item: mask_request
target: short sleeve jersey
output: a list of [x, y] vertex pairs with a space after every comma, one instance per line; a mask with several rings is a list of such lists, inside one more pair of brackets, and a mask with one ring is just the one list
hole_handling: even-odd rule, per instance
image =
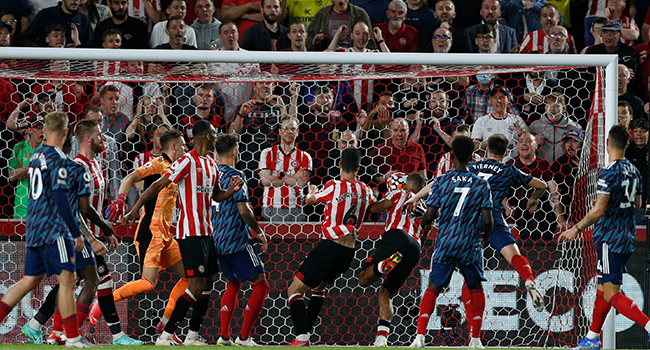
[[72, 239], [68, 228], [60, 215], [53, 195], [54, 191], [62, 190], [66, 192], [70, 190], [68, 164], [66, 155], [59, 149], [52, 146], [44, 145], [36, 150], [30, 159], [28, 167], [28, 176], [30, 184], [26, 224], [26, 247], [37, 247], [52, 244], [61, 236]]
[[[91, 176], [90, 191], [90, 205], [101, 213], [103, 208], [102, 208], [106, 192], [107, 183], [100, 165], [96, 158], [91, 160], [90, 160], [79, 153], [74, 159], [74, 161], [83, 166], [84, 166]], [[101, 229], [96, 225], [90, 222], [89, 227], [95, 236], [99, 236]]]
[[386, 199], [390, 200], [392, 203], [391, 209], [389, 211], [385, 227], [386, 231], [393, 229], [399, 229], [404, 231], [415, 240], [419, 242], [421, 234], [420, 222], [423, 215], [426, 210], [425, 202], [421, 199], [418, 203], [417, 209], [412, 212], [407, 210], [405, 203], [413, 196], [412, 192], [405, 190], [394, 190], [386, 193]]
[[213, 231], [211, 220], [212, 193], [218, 180], [218, 171], [216, 163], [212, 158], [204, 156], [200, 156], [194, 149], [179, 158], [165, 175], [170, 180], [174, 183], [178, 184], [180, 215], [176, 235], [176, 239], [184, 239], [188, 237], [201, 236], [211, 236]]
[[68, 192], [68, 196], [73, 215], [78, 218], [80, 213], [79, 199], [82, 197], [87, 197], [91, 195], [91, 187], [92, 177], [85, 167], [71, 159], [68, 159], [68, 167], [70, 191]]
[[[240, 214], [238, 208], [238, 203], [245, 203], [249, 202], [248, 187], [244, 184], [242, 188], [231, 197], [220, 203], [217, 211], [215, 206], [213, 206], [212, 224], [214, 229], [213, 236], [217, 253], [219, 255], [227, 255], [243, 251], [252, 239], [250, 227], [245, 223]], [[229, 188], [232, 176], [240, 176], [246, 184], [246, 178], [243, 172], [237, 170], [227, 165], [218, 165], [219, 175], [219, 183], [222, 188]]]
[[469, 172], [463, 172], [452, 170], [434, 179], [427, 203], [427, 207], [441, 210], [438, 222], [438, 228], [432, 260], [437, 263], [444, 264], [458, 263], [469, 264], [482, 260], [482, 249], [480, 239], [482, 228], [482, 210], [491, 210], [493, 205], [489, 182]]
[[343, 179], [341, 180], [332, 180], [326, 183], [321, 190], [316, 192], [315, 197], [319, 203], [327, 203], [321, 228], [324, 239], [337, 239], [356, 232], [360, 228], [369, 206], [376, 202], [373, 192], [366, 184], [359, 181], [351, 182]]
[[599, 171], [597, 185], [597, 194], [610, 194], [604, 216], [597, 221], [594, 228], [593, 239], [595, 244], [607, 243], [611, 252], [622, 254], [628, 254], [634, 251], [634, 245], [636, 241], [636, 229], [634, 216], [636, 196], [642, 193], [643, 183], [640, 173], [633, 164], [626, 159], [619, 159], [610, 163]]
[[470, 172], [489, 182], [492, 194], [494, 206], [493, 210], [501, 215], [504, 211], [504, 207], [502, 203], [510, 188], [526, 185], [533, 179], [533, 176], [524, 173], [513, 165], [507, 165], [495, 160], [487, 159], [479, 162], [470, 163], [469, 168]]
[[[294, 148], [289, 154], [285, 154], [278, 144], [269, 148], [264, 149], [260, 155], [259, 170], [267, 170], [283, 172], [288, 176], [294, 176], [298, 173], [304, 171], [312, 172], [312, 158], [307, 152]], [[268, 208], [296, 208], [302, 206], [302, 188], [299, 186], [289, 186], [285, 184], [279, 187], [269, 186], [264, 187], [263, 207]]]

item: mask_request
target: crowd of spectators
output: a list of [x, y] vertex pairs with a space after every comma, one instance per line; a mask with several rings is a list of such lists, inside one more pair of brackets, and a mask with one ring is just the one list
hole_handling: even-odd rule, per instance
[[[322, 184], [337, 176], [337, 155], [346, 147], [358, 147], [364, 156], [359, 176], [381, 194], [385, 180], [394, 172], [420, 172], [429, 180], [445, 168], [453, 135], [468, 134], [475, 140], [477, 157], [486, 155], [486, 140], [495, 133], [504, 134], [510, 141], [509, 161], [522, 170], [549, 181], [551, 192], [537, 218], [521, 211], [527, 192], [518, 193], [507, 206], [520, 229], [535, 238], [572, 224], [570, 209], [577, 166], [593, 92], [593, 71], [566, 69], [517, 73], [414, 78], [286, 83], [220, 81], [213, 83], [118, 81], [100, 82], [0, 79], [0, 117], [6, 142], [1, 158], [7, 170], [2, 199], [14, 206], [1, 214], [18, 218], [25, 216], [26, 186], [25, 162], [41, 141], [43, 114], [53, 111], [67, 111], [72, 122], [87, 118], [100, 121], [106, 140], [101, 162], [108, 173], [109, 187], [116, 189], [124, 173], [143, 163], [143, 155], [160, 151], [155, 137], [168, 128], [178, 128], [191, 140], [193, 123], [206, 118], [219, 132], [240, 134], [242, 167], [249, 181], [256, 212], [266, 220], [311, 220], [314, 213], [302, 212], [301, 195], [306, 184]], [[648, 122], [650, 11], [647, 5], [629, 0], [590, 0], [584, 13], [571, 13], [544, 0], [373, 0], [60, 0], [13, 0], [0, 3], [0, 46], [26, 47], [189, 50], [379, 52], [530, 54], [619, 54], [618, 77], [619, 123], [629, 127], [633, 135], [627, 155], [647, 176]], [[221, 63], [199, 64], [145, 64], [141, 62], [95, 62], [94, 69], [106, 75], [155, 73], [232, 75], [322, 72], [323, 67]], [[46, 62], [45, 71], [70, 71], [69, 61]], [[365, 68], [360, 65], [342, 66], [341, 72], [354, 73]], [[528, 223], [546, 221], [545, 227]]]

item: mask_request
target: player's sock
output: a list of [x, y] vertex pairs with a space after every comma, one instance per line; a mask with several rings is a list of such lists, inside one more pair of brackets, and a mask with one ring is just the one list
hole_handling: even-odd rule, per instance
[[522, 278], [524, 281], [533, 280], [534, 282], [534, 277], [531, 268], [529, 260], [523, 256], [519, 254], [517, 254], [511, 259], [511, 263], [514, 268]]
[[[59, 285], [57, 284], [48, 294], [37, 314], [36, 314], [34, 318], [39, 324], [43, 325], [50, 319], [55, 312], [56, 304], [56, 298], [58, 294]], [[59, 322], [60, 320], [60, 314], [59, 316]]]
[[126, 284], [113, 292], [113, 297], [114, 301], [118, 301], [141, 293], [150, 291], [154, 289], [155, 287], [151, 282], [143, 278], [136, 281], [133, 281]]
[[472, 332], [474, 325], [473, 321], [474, 319], [474, 315], [472, 314], [471, 301], [471, 293], [466, 283], [464, 283], [462, 287], [461, 298], [465, 308], [467, 323], [468, 321], [468, 328], [470, 332]]
[[[611, 305], [604, 298], [604, 293], [598, 289], [595, 302], [593, 313], [593, 320], [591, 325], [589, 329], [591, 333], [587, 335], [588, 338], [593, 340], [599, 337], [604, 323], [607, 315], [611, 309]], [[595, 333], [596, 337], [593, 337]], [[591, 334], [591, 338], [589, 337]]]
[[60, 335], [60, 334], [63, 330], [63, 326], [62, 319], [59, 308], [56, 308], [54, 313], [52, 331], [56, 333], [56, 332], [60, 332], [56, 335]]
[[253, 292], [248, 301], [244, 314], [244, 321], [240, 333], [240, 340], [247, 340], [249, 337], [253, 326], [258, 319], [264, 305], [266, 297], [267, 297], [270, 291], [270, 286], [267, 280], [263, 280], [252, 285]]
[[184, 318], [190, 308], [196, 301], [196, 299], [188, 288], [178, 300], [169, 321], [165, 327], [165, 331], [169, 334], [174, 334], [177, 327], [177, 323]]
[[424, 335], [429, 321], [430, 317], [434, 311], [436, 303], [437, 298], [439, 293], [432, 288], [427, 288], [426, 292], [422, 298], [420, 306], [420, 312], [417, 323], [417, 334], [420, 335], [420, 334]]
[[169, 299], [161, 322], [165, 325], [171, 316], [177, 302], [177, 301], [183, 294], [189, 285], [187, 278], [181, 278], [171, 291]]
[[113, 298], [113, 281], [111, 276], [107, 275], [100, 280], [97, 292], [97, 299], [100, 308], [112, 335], [120, 333], [121, 329], [119, 317], [116, 310]]
[[472, 315], [472, 329], [471, 333], [473, 338], [480, 338], [480, 335], [482, 327], [482, 317], [484, 312], [485, 306], [485, 297], [483, 289], [476, 290], [471, 290], [471, 301], [468, 305], [471, 310], [468, 314]]
[[391, 322], [387, 320], [380, 319], [378, 322], [377, 333], [377, 337], [381, 336], [388, 337], [391, 327]]
[[322, 308], [326, 294], [326, 290], [312, 290], [311, 298], [310, 298], [305, 319], [306, 323], [306, 327], [307, 333], [311, 333], [315, 322]]
[[13, 307], [0, 300], [0, 322], [4, 320], [9, 313], [13, 310]]
[[233, 283], [229, 281], [227, 283], [227, 288], [223, 295], [221, 302], [221, 309], [220, 313], [221, 323], [221, 329], [220, 334], [223, 339], [230, 339], [230, 327], [231, 321], [237, 302], [239, 292], [241, 288], [241, 283]]
[[626, 296], [619, 292], [613, 296], [610, 300], [610, 304], [618, 311], [626, 317], [631, 320], [644, 327], [646, 327], [650, 320], [638, 307], [634, 301]]
[[307, 334], [306, 325], [305, 321], [306, 317], [305, 306], [303, 296], [302, 294], [296, 293], [296, 294], [289, 296], [289, 304], [290, 308], [291, 316], [294, 326], [296, 336]]
[[196, 332], [199, 331], [204, 318], [207, 312], [210, 300], [211, 290], [207, 291], [204, 291], [192, 306], [193, 311], [192, 316], [189, 323], [189, 330]]
[[75, 312], [74, 314], [62, 319], [62, 323], [64, 328], [65, 328], [67, 338], [69, 339], [73, 339], [79, 336], [79, 329], [78, 325], [77, 316]]
[[90, 311], [90, 307], [81, 303], [77, 302], [76, 305], [77, 315], [77, 319], [79, 327], [81, 327], [85, 321]]

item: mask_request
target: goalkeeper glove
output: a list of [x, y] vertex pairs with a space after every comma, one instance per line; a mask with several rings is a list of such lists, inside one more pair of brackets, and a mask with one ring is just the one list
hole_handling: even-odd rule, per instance
[[127, 196], [124, 194], [119, 194], [115, 200], [110, 204], [109, 209], [108, 218], [109, 222], [115, 222], [120, 219], [120, 217], [124, 215], [124, 211], [126, 206], [126, 202]]

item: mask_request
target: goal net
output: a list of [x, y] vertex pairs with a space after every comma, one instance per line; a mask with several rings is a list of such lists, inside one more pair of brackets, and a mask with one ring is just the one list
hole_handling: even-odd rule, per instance
[[[105, 135], [116, 141], [99, 156], [109, 183], [105, 210], [124, 176], [157, 152], [157, 137], [168, 123], [191, 139], [192, 127], [198, 119], [208, 119], [220, 132], [240, 134], [240, 159], [237, 168], [245, 173], [254, 211], [270, 240], [269, 251], [261, 256], [272, 288], [252, 337], [263, 344], [285, 344], [294, 337], [285, 293], [299, 265], [318, 240], [324, 207], [302, 206], [306, 182], [319, 186], [340, 175], [338, 160], [341, 149], [356, 144], [363, 156], [359, 178], [370, 185], [379, 197], [386, 193], [388, 174], [419, 171], [432, 180], [456, 130], [485, 141], [493, 129], [476, 125], [481, 116], [504, 110], [518, 121], [507, 131], [511, 144], [507, 160], [548, 182], [551, 190], [542, 199], [538, 210], [533, 215], [524, 211], [531, 192], [523, 188], [512, 191], [507, 200], [507, 218], [524, 256], [528, 257], [546, 301], [545, 311], [536, 312], [518, 274], [491, 248], [485, 248], [486, 306], [482, 337], [488, 346], [572, 346], [586, 333], [595, 296], [595, 253], [588, 231], [575, 243], [558, 245], [552, 237], [584, 215], [594, 197], [597, 169], [604, 164], [605, 115], [614, 119], [615, 67], [607, 56], [551, 57], [544, 55], [413, 55], [396, 54], [207, 52], [138, 51], [6, 49], [0, 55], [0, 116], [3, 120], [1, 166], [7, 170], [0, 179], [2, 213], [0, 252], [0, 294], [20, 279], [24, 266], [24, 207], [27, 182], [11, 171], [25, 165], [38, 136], [38, 123], [46, 111], [66, 111], [72, 124], [97, 112], [104, 118]], [[311, 340], [322, 345], [369, 345], [374, 341], [378, 319], [377, 284], [367, 288], [358, 287], [359, 264], [369, 255], [383, 232], [385, 215], [370, 216], [358, 234], [356, 258], [350, 270], [327, 289], [328, 296]], [[154, 291], [116, 303], [126, 333], [150, 343], [156, 339], [155, 327], [178, 276], [164, 270]], [[420, 297], [426, 285], [433, 244], [428, 240], [420, 263], [393, 301], [395, 312], [389, 345], [409, 344], [415, 333]], [[427, 344], [466, 346], [469, 337], [461, 299], [462, 276], [455, 274], [449, 287], [438, 298], [438, 308], [428, 327]], [[141, 276], [133, 241], [133, 230], [116, 227], [122, 245], [107, 258], [117, 288]], [[20, 327], [35, 313], [51, 285], [46, 281], [15, 309], [0, 328], [1, 342], [21, 342]], [[226, 281], [219, 274], [214, 285], [211, 305], [201, 333], [213, 344], [219, 333], [219, 308]], [[82, 331], [99, 343], [109, 342], [109, 331], [103, 320], [94, 328], [86, 324]], [[310, 156], [306, 161], [272, 149], [283, 141], [290, 144], [293, 134], [296, 147]], [[233, 334], [238, 334], [251, 288], [244, 287], [233, 323]], [[282, 116], [297, 118], [298, 130], [282, 127]], [[130, 192], [130, 205], [140, 195], [137, 187]], [[505, 110], [493, 96], [505, 95]], [[395, 125], [405, 125], [406, 134], [394, 130]], [[642, 294], [632, 298], [642, 306]]]

